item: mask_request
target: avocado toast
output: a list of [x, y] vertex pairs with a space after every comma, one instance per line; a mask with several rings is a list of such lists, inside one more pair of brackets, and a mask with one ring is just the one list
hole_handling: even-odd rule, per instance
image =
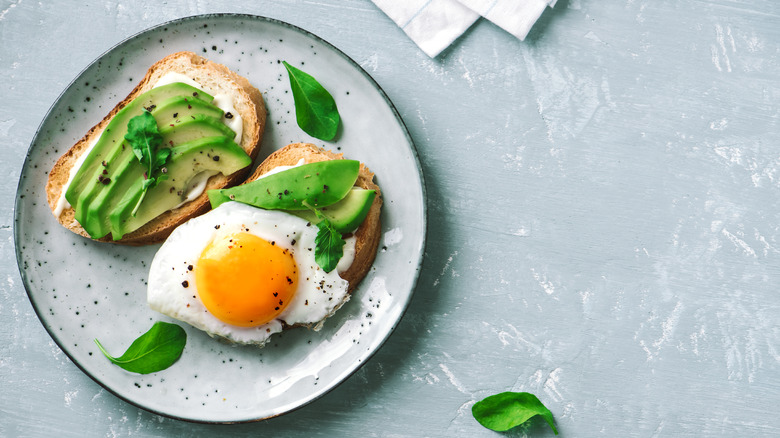
[[[179, 52], [168, 56], [152, 65], [134, 90], [80, 140], [59, 158], [51, 170], [46, 188], [49, 206], [61, 224], [77, 234], [97, 240], [124, 244], [139, 245], [161, 242], [179, 224], [209, 209], [207, 190], [231, 186], [243, 181], [258, 153], [266, 119], [266, 111], [261, 93], [244, 78], [225, 67], [190, 52]], [[156, 170], [157, 181], [149, 182], [151, 175], [134, 143], [131, 148], [127, 135], [132, 136], [131, 120], [149, 114], [156, 123], [155, 134], [161, 144], [158, 149], [166, 149], [167, 158]], [[140, 130], [141, 137], [150, 132]]]

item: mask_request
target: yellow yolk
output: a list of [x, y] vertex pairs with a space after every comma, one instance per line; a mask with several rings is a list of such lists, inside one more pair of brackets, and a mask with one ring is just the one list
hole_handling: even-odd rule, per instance
[[240, 233], [218, 235], [202, 252], [195, 271], [197, 290], [204, 305], [215, 317], [228, 324], [246, 327], [259, 326], [272, 320], [280, 314], [292, 299], [298, 283], [298, 270], [291, 251], [277, 246], [250, 233]]

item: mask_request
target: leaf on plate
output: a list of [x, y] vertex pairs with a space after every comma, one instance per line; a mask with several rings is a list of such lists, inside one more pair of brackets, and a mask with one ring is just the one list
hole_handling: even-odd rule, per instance
[[475, 419], [483, 426], [494, 431], [506, 431], [522, 424], [536, 416], [542, 417], [549, 425], [557, 436], [558, 432], [554, 424], [553, 415], [535, 395], [525, 392], [503, 392], [486, 398], [474, 404], [472, 408], [472, 413]]
[[335, 101], [331, 95], [315, 78], [283, 61], [288, 73], [293, 96], [297, 122], [300, 128], [308, 134], [321, 140], [330, 141], [335, 137], [340, 122], [340, 118]]
[[99, 349], [111, 362], [128, 371], [141, 374], [147, 374], [163, 370], [171, 366], [180, 358], [186, 343], [186, 332], [179, 325], [158, 321], [153, 325], [151, 329], [136, 339], [130, 346], [124, 354], [119, 357], [112, 357], [96, 338], [95, 342]]

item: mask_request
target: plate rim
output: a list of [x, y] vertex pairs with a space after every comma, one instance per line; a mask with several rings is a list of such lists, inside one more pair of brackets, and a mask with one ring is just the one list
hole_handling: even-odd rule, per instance
[[[422, 268], [427, 240], [427, 196], [425, 180], [417, 149], [406, 125], [397, 109], [384, 90], [369, 73], [351, 57], [327, 40], [301, 27], [282, 20], [265, 16], [245, 13], [204, 13], [176, 18], [143, 29], [123, 39], [101, 53], [81, 70], [63, 89], [49, 107], [35, 131], [27, 150], [18, 181], [15, 195], [13, 221], [13, 233], [16, 262], [26, 294], [39, 321], [55, 344], [78, 369], [101, 387], [119, 399], [131, 405], [153, 414], [185, 422], [204, 424], [232, 424], [251, 423], [278, 417], [300, 409], [328, 394], [355, 374], [382, 348], [401, 322], [414, 296]], [[305, 399], [294, 407], [275, 414], [242, 420], [210, 420], [182, 417], [151, 408], [121, 395], [105, 384], [96, 376], [89, 372], [76, 360], [68, 352], [44, 320], [41, 312], [32, 296], [20, 248], [19, 227], [22, 183], [26, 176], [33, 148], [36, 144], [43, 128], [49, 119], [55, 107], [84, 74], [107, 55], [133, 40], [170, 25], [177, 25], [190, 21], [206, 20], [214, 17], [238, 20], [243, 19], [271, 23], [289, 28], [319, 42], [332, 50], [360, 72], [373, 86], [388, 106], [400, 126], [407, 141], [420, 183], [421, 203], [421, 241], [416, 252], [418, 260], [414, 266], [408, 297], [401, 307], [399, 315], [377, 345], [363, 356], [356, 366], [324, 390]]]

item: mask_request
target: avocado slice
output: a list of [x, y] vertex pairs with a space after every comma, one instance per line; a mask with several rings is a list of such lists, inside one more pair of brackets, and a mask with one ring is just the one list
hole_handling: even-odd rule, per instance
[[217, 118], [202, 114], [197, 114], [180, 120], [176, 120], [166, 124], [158, 120], [158, 129], [163, 138], [162, 147], [173, 147], [200, 138], [205, 137], [224, 136], [233, 139], [235, 136], [235, 132]]
[[[127, 130], [127, 125], [130, 119], [140, 114], [147, 108], [151, 108], [172, 97], [179, 96], [191, 96], [195, 99], [204, 100], [209, 103], [213, 101], [213, 97], [198, 89], [183, 83], [173, 83], [152, 89], [140, 95], [115, 114], [101, 135], [77, 172], [66, 193], [66, 200], [73, 206], [79, 206], [78, 199], [85, 190], [100, 183], [97, 178], [102, 175], [102, 163], [110, 163], [113, 154], [120, 145]], [[87, 195], [87, 199], [81, 201], [81, 204], [88, 204], [89, 199]]]
[[124, 235], [137, 229], [161, 214], [176, 207], [186, 200], [186, 189], [193, 179], [202, 172], [229, 175], [251, 164], [251, 159], [243, 149], [233, 141], [233, 137], [220, 136], [201, 138], [173, 147], [171, 156], [167, 165], [167, 179], [161, 181], [147, 192], [140, 208], [134, 217], [131, 213], [142, 193], [143, 176], [139, 174], [133, 180], [130, 188], [111, 211], [109, 217], [112, 238], [117, 241]]
[[[123, 147], [118, 149], [118, 154], [105, 169], [104, 179], [89, 192], [88, 202], [77, 205], [76, 218], [79, 222], [90, 235], [97, 238], [102, 237], [112, 231], [110, 225], [109, 214], [138, 179], [143, 176], [145, 169], [132, 151], [132, 147], [125, 141]], [[233, 138], [236, 134], [228, 127], [215, 118], [201, 114], [197, 114], [172, 123], [159, 129], [160, 134], [163, 138], [163, 147], [183, 144], [200, 138], [213, 137], [222, 137]], [[151, 112], [156, 118], [159, 107]]]
[[201, 114], [219, 119], [223, 116], [224, 111], [211, 103], [185, 95], [180, 95], [169, 98], [157, 105], [151, 112], [158, 122], [159, 127], [165, 125], [186, 119], [196, 115]]
[[[375, 190], [369, 190], [357, 187], [353, 187], [348, 193], [345, 198], [334, 204], [318, 209], [328, 220], [335, 229], [341, 233], [348, 233], [356, 230], [366, 217], [370, 209], [376, 194]], [[290, 213], [302, 218], [314, 224], [319, 223], [320, 220], [313, 211], [307, 210], [303, 211], [290, 211]]]
[[222, 203], [233, 200], [264, 209], [299, 210], [307, 210], [311, 207], [319, 208], [333, 204], [344, 198], [357, 180], [360, 162], [355, 160], [330, 160], [301, 165], [242, 185], [223, 190], [212, 190], [208, 192], [212, 207], [215, 208]]

